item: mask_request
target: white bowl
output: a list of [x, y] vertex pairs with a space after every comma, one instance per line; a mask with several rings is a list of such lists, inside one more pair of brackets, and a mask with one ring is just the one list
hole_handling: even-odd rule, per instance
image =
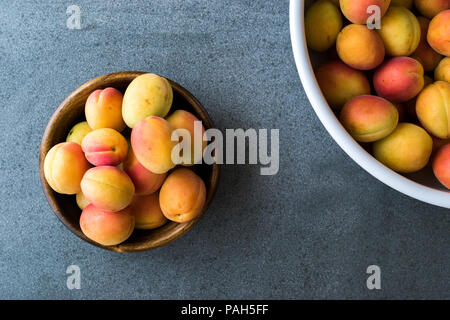
[[308, 50], [306, 43], [304, 28], [304, 13], [305, 7], [312, 1], [304, 0], [290, 0], [290, 29], [292, 46], [296, 64], [304, 89], [318, 117], [328, 132], [342, 149], [357, 163], [365, 170], [379, 180], [389, 186], [413, 198], [435, 205], [447, 208], [450, 208], [450, 193], [442, 186], [439, 183], [432, 173], [430, 166], [417, 173], [405, 175], [401, 175], [391, 170], [379, 162], [369, 153], [358, 144], [344, 129], [327, 103], [317, 83], [313, 70], [320, 58], [320, 54]]

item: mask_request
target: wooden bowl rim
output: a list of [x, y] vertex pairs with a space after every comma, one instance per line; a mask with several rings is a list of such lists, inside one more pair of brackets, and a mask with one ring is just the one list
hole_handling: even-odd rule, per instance
[[[201, 214], [195, 219], [188, 222], [179, 224], [164, 237], [154, 244], [150, 244], [145, 242], [140, 245], [133, 248], [129, 246], [125, 243], [113, 246], [104, 246], [86, 237], [80, 230], [73, 228], [69, 221], [61, 211], [56, 203], [55, 195], [45, 178], [43, 168], [44, 159], [47, 152], [46, 147], [46, 141], [50, 136], [54, 124], [61, 115], [62, 111], [73, 98], [85, 90], [89, 90], [92, 87], [97, 86], [98, 82], [104, 82], [111, 78], [117, 78], [132, 79], [148, 72], [136, 71], [123, 71], [104, 75], [93, 79], [85, 83], [69, 94], [57, 108], [50, 118], [46, 127], [41, 141], [39, 153], [39, 172], [41, 185], [47, 200], [54, 213], [63, 224], [73, 233], [83, 240], [97, 247], [107, 250], [117, 252], [138, 252], [151, 250], [165, 245], [177, 239], [186, 233], [201, 219], [211, 203], [217, 190], [220, 176], [220, 165], [216, 163], [212, 164], [211, 183], [209, 187], [204, 207]], [[203, 106], [189, 91], [179, 84], [170, 79], [166, 78], [174, 90], [179, 94], [198, 112], [200, 111], [203, 123], [206, 129], [214, 128], [213, 123], [206, 110]]]

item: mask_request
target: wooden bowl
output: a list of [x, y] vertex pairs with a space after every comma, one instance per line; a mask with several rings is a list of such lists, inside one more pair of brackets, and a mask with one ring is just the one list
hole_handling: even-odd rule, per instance
[[307, 46], [304, 20], [306, 8], [316, 0], [290, 0], [290, 27], [292, 47], [297, 68], [304, 89], [316, 114], [326, 129], [342, 149], [358, 164], [377, 179], [389, 186], [411, 197], [424, 202], [450, 209], [450, 192], [435, 177], [430, 163], [423, 169], [417, 172], [408, 174], [402, 174], [395, 172], [380, 162], [351, 136], [342, 125], [333, 110], [328, 104], [315, 77], [314, 69], [329, 58], [324, 54], [310, 50]]
[[[162, 246], [176, 239], [186, 233], [197, 223], [209, 206], [215, 194], [219, 179], [220, 168], [218, 164], [208, 165], [204, 164], [196, 165], [192, 168], [205, 182], [207, 192], [205, 205], [201, 214], [194, 220], [184, 223], [170, 222], [160, 228], [152, 230], [135, 230], [130, 238], [121, 244], [113, 246], [103, 246], [87, 238], [80, 229], [79, 220], [81, 212], [76, 203], [75, 196], [59, 194], [52, 190], [46, 181], [44, 176], [43, 165], [45, 157], [50, 148], [59, 143], [64, 142], [69, 131], [75, 124], [81, 121], [85, 121], [84, 110], [85, 103], [90, 93], [95, 90], [110, 87], [114, 87], [123, 93], [132, 80], [145, 72], [128, 71], [105, 75], [94, 79], [84, 84], [68, 96], [55, 111], [48, 123], [41, 142], [39, 156], [39, 170], [42, 187], [49, 203], [54, 212], [63, 223], [68, 228], [80, 238], [98, 247], [118, 252], [134, 252], [148, 250]], [[173, 89], [174, 97], [171, 112], [178, 109], [182, 109], [192, 112], [203, 122], [205, 129], [213, 128], [212, 122], [205, 109], [193, 95], [180, 85], [168, 79]]]

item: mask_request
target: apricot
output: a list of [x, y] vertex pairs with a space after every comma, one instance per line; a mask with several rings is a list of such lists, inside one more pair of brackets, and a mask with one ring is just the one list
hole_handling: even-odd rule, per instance
[[80, 226], [83, 233], [90, 239], [102, 245], [107, 246], [116, 245], [121, 243], [128, 239], [134, 230], [135, 219], [131, 212], [130, 207], [117, 212], [106, 211], [96, 207], [90, 203], [82, 212], [80, 219]]
[[391, 169], [398, 172], [405, 173], [410, 173], [418, 171], [425, 167], [429, 160], [432, 150], [432, 139], [426, 131], [420, 127], [416, 125], [408, 123], [399, 123], [394, 132], [390, 135], [374, 143], [373, 148], [373, 152], [376, 159]]
[[133, 129], [131, 135], [131, 144], [135, 155], [138, 161], [148, 170], [157, 174], [163, 174], [176, 166], [171, 157], [172, 149], [177, 145], [178, 138], [174, 141], [172, 141], [171, 137], [173, 129], [167, 120], [158, 117], [152, 116], [144, 119], [137, 123]]
[[133, 200], [130, 206], [131, 211], [135, 218], [135, 225], [136, 229], [144, 229], [142, 230], [159, 228], [167, 222], [167, 218], [166, 218], [161, 210], [159, 202], [159, 193], [154, 193], [154, 194], [142, 196], [134, 196]]
[[418, 11], [424, 16], [430, 19], [431, 19], [435, 16], [440, 12], [445, 10], [450, 9], [450, 0], [415, 0], [415, 6]]
[[310, 48], [317, 51], [323, 52], [327, 50], [335, 44], [337, 36], [341, 29], [342, 29], [343, 23], [341, 14], [338, 8], [331, 2], [327, 0], [319, 0], [311, 5], [306, 12], [305, 19], [305, 31], [307, 43]]
[[339, 61], [331, 61], [323, 64], [316, 70], [316, 78], [321, 89], [327, 101], [332, 108], [339, 110], [343, 107], [346, 102], [355, 97], [361, 95], [366, 95], [370, 94], [371, 90], [370, 84], [366, 76], [363, 72], [351, 68]]
[[343, 108], [341, 112], [340, 119], [342, 124], [354, 139], [360, 142], [373, 142], [383, 138], [392, 133], [398, 124], [399, 114], [397, 108], [390, 102], [380, 97], [368, 95], [363, 95], [351, 99]]
[[413, 1], [414, 0], [392, 0], [391, 2], [391, 6], [395, 5], [398, 6], [403, 6], [409, 9], [412, 9]]
[[442, 55], [441, 55], [431, 48], [427, 41], [428, 26], [430, 21], [423, 17], [417, 17], [421, 28], [421, 35], [419, 44], [417, 48], [411, 57], [418, 60], [423, 66], [425, 71], [429, 72], [434, 70], [442, 59]]
[[161, 209], [166, 218], [173, 221], [181, 223], [193, 220], [200, 215], [204, 206], [206, 198], [206, 188], [203, 180], [192, 171], [185, 168], [179, 168], [172, 172], [165, 181], [160, 191], [159, 197]]
[[447, 58], [442, 59], [435, 70], [434, 74], [435, 80], [440, 81], [445, 81], [449, 83], [450, 83], [450, 57], [445, 57]]
[[[202, 123], [196, 116], [189, 112], [182, 110], [177, 110], [169, 116], [167, 120], [174, 130], [179, 129], [184, 129], [188, 131], [190, 135], [191, 153], [191, 157], [187, 161], [183, 160], [181, 164], [188, 166], [196, 164], [202, 161], [203, 153], [204, 149], [206, 148], [207, 142], [203, 140], [203, 136], [205, 131], [204, 127]], [[198, 126], [197, 135], [195, 131], [195, 125], [196, 121]], [[196, 141], [197, 137], [199, 139], [197, 143], [198, 145], [196, 149]]]
[[107, 128], [101, 128], [93, 131], [86, 135], [82, 142], [82, 148], [88, 161], [96, 166], [103, 166], [108, 165], [115, 166], [120, 164], [125, 158], [128, 152], [128, 144], [125, 138], [120, 133], [113, 129]]
[[347, 19], [353, 23], [362, 25], [367, 23], [367, 21], [372, 14], [367, 12], [369, 7], [370, 6], [374, 5], [378, 6], [381, 10], [381, 18], [385, 14], [389, 7], [391, 0], [357, 0], [359, 1], [351, 0], [340, 0], [340, 7], [342, 12]]
[[446, 10], [441, 12], [434, 17], [430, 23], [427, 36], [427, 40], [431, 47], [439, 53], [446, 56], [450, 56], [450, 10]]
[[128, 175], [132, 180], [135, 187], [135, 195], [149, 195], [154, 193], [160, 188], [166, 177], [167, 173], [160, 174], [156, 174], [146, 169], [137, 159], [132, 149], [130, 147], [127, 157], [123, 163], [123, 169]]
[[164, 78], [155, 74], [144, 74], [137, 77], [130, 83], [125, 92], [123, 101], [122, 114], [124, 121], [131, 129], [141, 120], [147, 117], [152, 116], [165, 117], [168, 113], [171, 107], [173, 100], [173, 92], [170, 83]]
[[360, 70], [368, 70], [373, 69], [380, 65], [383, 62], [385, 54], [385, 50], [383, 42], [381, 38], [376, 31], [368, 29], [367, 26], [363, 25], [351, 24], [342, 29], [337, 38], [337, 51], [341, 60], [352, 68]]
[[79, 208], [82, 210], [90, 204], [90, 203], [87, 199], [82, 192], [80, 192], [76, 194], [76, 202]]
[[80, 145], [81, 145], [83, 139], [86, 135], [92, 131], [92, 130], [89, 125], [86, 121], [77, 124], [70, 130], [68, 135], [66, 139], [67, 142], [74, 142]]
[[442, 139], [450, 138], [450, 117], [448, 116], [450, 113], [450, 83], [443, 81], [436, 81], [435, 83], [428, 86], [421, 92], [417, 99], [416, 106], [416, 111], [418, 118], [425, 129], [435, 136]]
[[79, 144], [72, 142], [63, 142], [52, 147], [48, 152], [44, 160], [44, 174], [47, 182], [53, 190], [59, 193], [72, 195], [81, 191], [80, 184], [84, 174], [90, 167]]
[[123, 96], [121, 92], [114, 88], [109, 87], [102, 90], [100, 89], [96, 90], [89, 95], [85, 105], [85, 114], [87, 121], [92, 129], [109, 128], [114, 129], [120, 132], [126, 127], [122, 117], [122, 108]]
[[410, 56], [417, 48], [420, 41], [421, 31], [419, 22], [412, 12], [406, 8], [401, 6], [391, 6], [385, 15], [381, 20], [381, 29], [376, 30], [381, 37], [388, 55], [393, 56]]
[[112, 211], [119, 211], [127, 207], [131, 203], [135, 189], [132, 181], [124, 171], [112, 166], [101, 166], [99, 167], [95, 167], [88, 170], [81, 181], [81, 189], [87, 200], [101, 210]]
[[417, 96], [424, 86], [424, 70], [420, 62], [412, 58], [406, 57], [396, 57], [387, 61], [376, 70], [373, 81], [375, 89], [378, 95], [394, 102], [405, 102]]
[[432, 162], [433, 171], [436, 177], [440, 182], [442, 184], [448, 189], [450, 189], [450, 144], [446, 144], [439, 149], [436, 153]]

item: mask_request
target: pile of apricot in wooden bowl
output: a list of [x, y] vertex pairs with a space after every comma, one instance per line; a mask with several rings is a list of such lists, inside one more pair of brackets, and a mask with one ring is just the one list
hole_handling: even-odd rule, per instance
[[[174, 92], [170, 81], [160, 76], [148, 73], [137, 75], [122, 92], [112, 87], [94, 90], [90, 93], [83, 106], [85, 118], [66, 131], [67, 137], [65, 142], [58, 143], [50, 148], [43, 157], [43, 175], [50, 188], [59, 195], [70, 195], [82, 211], [79, 217], [79, 227], [85, 237], [95, 244], [104, 247], [115, 246], [115, 251], [139, 251], [163, 245], [187, 231], [203, 212], [212, 193], [207, 195], [209, 187], [214, 194], [218, 176], [215, 172], [211, 181], [203, 181], [196, 169], [201, 159], [195, 159], [206, 147], [205, 141], [200, 144], [201, 152], [194, 152], [194, 142], [192, 141], [191, 161], [175, 164], [171, 155], [173, 149], [178, 143], [171, 134], [177, 129], [184, 129], [193, 136], [196, 124], [201, 123], [201, 135], [206, 130], [195, 114], [179, 107], [172, 111]], [[134, 232], [162, 229], [168, 222], [183, 225], [179, 228], [169, 228], [152, 236], [135, 240], [130, 247], [117, 245], [125, 242]], [[56, 119], [49, 122], [48, 129], [56, 126], [55, 121], [62, 122], [55, 114]], [[52, 205], [56, 211], [55, 206], [68, 207], [61, 203]], [[62, 216], [67, 213], [56, 212]], [[66, 100], [75, 98], [70, 95]], [[202, 117], [210, 118], [204, 113]]]

